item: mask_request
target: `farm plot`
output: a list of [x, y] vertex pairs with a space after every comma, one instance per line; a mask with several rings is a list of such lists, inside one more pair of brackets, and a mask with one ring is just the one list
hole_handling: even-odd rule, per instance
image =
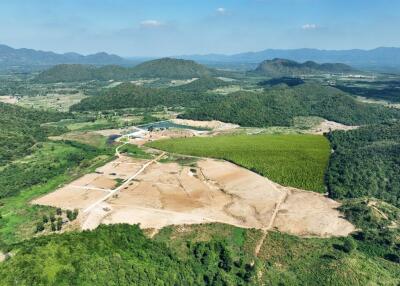
[[230, 161], [263, 175], [273, 181], [283, 185], [321, 192], [325, 192], [324, 179], [324, 175], [327, 165], [330, 153], [329, 142], [323, 136], [313, 135], [240, 135], [236, 136], [224, 136], [185, 138], [169, 140], [162, 140], [149, 143], [148, 146], [174, 153], [204, 157], [209, 157], [223, 159]]

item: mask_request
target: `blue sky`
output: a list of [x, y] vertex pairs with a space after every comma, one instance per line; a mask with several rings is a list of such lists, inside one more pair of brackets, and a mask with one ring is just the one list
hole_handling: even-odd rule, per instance
[[0, 5], [0, 43], [19, 48], [23, 47], [60, 52], [74, 51], [85, 54], [101, 51], [111, 52], [124, 56], [162, 56], [187, 54], [224, 53], [229, 54], [241, 52], [262, 50], [268, 48], [302, 48], [339, 49], [362, 48], [367, 49], [383, 46], [400, 46], [400, 0], [206, 0], [42, 0], [1, 0]]

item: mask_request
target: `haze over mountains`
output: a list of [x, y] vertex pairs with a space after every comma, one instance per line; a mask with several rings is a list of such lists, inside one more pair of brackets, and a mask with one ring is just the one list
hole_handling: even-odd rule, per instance
[[131, 64], [131, 61], [120, 57], [116, 55], [108, 54], [104, 52], [100, 52], [95, 54], [85, 56], [77, 53], [70, 53], [58, 54], [53, 52], [41, 51], [30, 49], [17, 49], [4, 45], [0, 45], [0, 69], [17, 69], [29, 67], [34, 68], [44, 68], [59, 64], [80, 64], [103, 65], [115, 64], [116, 65], [126, 65]]
[[[368, 50], [355, 49], [349, 50], [329, 50], [307, 49], [293, 49], [289, 50], [281, 49], [268, 49], [257, 52], [248, 52], [231, 55], [216, 54], [198, 55], [191, 55], [173, 56], [176, 58], [192, 60], [200, 63], [212, 65], [221, 64], [244, 65], [248, 64], [253, 66], [263, 61], [278, 58], [291, 60], [300, 62], [313, 61], [317, 63], [343, 63], [357, 68], [389, 72], [400, 72], [400, 48], [381, 47], [376, 49]], [[58, 54], [53, 52], [39, 51], [31, 49], [17, 49], [4, 45], [0, 45], [0, 70], [9, 69], [22, 69], [26, 68], [41, 69], [60, 64], [76, 64], [105, 65], [133, 65], [144, 61], [151, 58], [123, 58], [119, 56], [102, 52], [86, 56], [76, 53], [70, 53]]]
[[318, 63], [344, 63], [359, 68], [367, 68], [378, 69], [387, 68], [400, 71], [400, 48], [390, 47], [382, 47], [370, 50], [355, 49], [349, 50], [330, 50], [308, 49], [268, 49], [257, 52], [248, 52], [231, 55], [214, 54], [202, 55], [191, 55], [179, 56], [179, 58], [190, 59], [203, 63], [213, 63], [217, 62], [224, 63], [250, 63], [257, 64], [265, 60], [270, 60], [276, 58], [282, 58], [301, 62], [310, 61], [314, 61]]

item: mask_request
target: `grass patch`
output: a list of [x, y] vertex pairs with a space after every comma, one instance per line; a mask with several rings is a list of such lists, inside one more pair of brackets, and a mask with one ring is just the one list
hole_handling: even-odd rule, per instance
[[323, 136], [311, 135], [239, 135], [237, 136], [222, 136], [203, 138], [195, 137], [155, 141], [148, 144], [148, 146], [174, 153], [205, 157], [210, 157], [224, 159], [233, 162], [246, 168], [261, 174], [278, 183], [289, 186], [321, 192], [325, 192], [324, 179], [325, 170], [327, 166], [330, 153], [329, 143]]
[[136, 145], [130, 144], [126, 144], [119, 149], [120, 153], [125, 153], [130, 156], [132, 157], [144, 159], [150, 159], [153, 157], [148, 153], [147, 153]]
[[398, 285], [400, 272], [399, 267], [394, 264], [373, 256], [368, 256], [361, 252], [355, 250], [350, 253], [345, 253], [340, 246], [344, 245], [345, 238], [331, 238], [327, 239], [311, 238], [301, 238], [276, 232], [269, 232], [261, 249], [259, 257], [264, 266], [261, 268], [263, 273], [262, 281], [267, 285]]

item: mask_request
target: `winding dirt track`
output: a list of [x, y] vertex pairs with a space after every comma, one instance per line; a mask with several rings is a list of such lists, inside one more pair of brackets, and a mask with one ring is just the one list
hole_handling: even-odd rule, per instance
[[280, 209], [281, 204], [287, 199], [289, 191], [288, 190], [284, 190], [284, 194], [283, 194], [281, 199], [278, 202], [275, 207], [271, 218], [266, 228], [262, 229], [263, 233], [263, 234], [261, 238], [258, 242], [255, 248], [255, 256], [257, 257], [259, 253], [265, 239], [268, 232], [273, 226], [277, 215]]

